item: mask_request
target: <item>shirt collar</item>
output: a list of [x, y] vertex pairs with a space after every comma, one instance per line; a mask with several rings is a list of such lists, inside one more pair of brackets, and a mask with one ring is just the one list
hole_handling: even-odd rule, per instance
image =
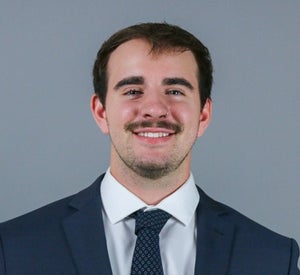
[[116, 180], [111, 174], [109, 169], [108, 169], [101, 184], [101, 196], [104, 209], [111, 223], [115, 224], [127, 217], [134, 212], [142, 208], [150, 209], [160, 209], [165, 211], [172, 215], [175, 218], [185, 225], [189, 224], [194, 215], [196, 209], [199, 202], [200, 197], [194, 182], [194, 180], [192, 173], [187, 181], [178, 189], [173, 193], [164, 199], [158, 204], [154, 206], [148, 205], [132, 193]]

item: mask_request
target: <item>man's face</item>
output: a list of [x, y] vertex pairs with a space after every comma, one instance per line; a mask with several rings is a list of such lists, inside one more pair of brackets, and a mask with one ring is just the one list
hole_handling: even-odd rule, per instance
[[193, 54], [189, 51], [180, 52], [176, 51], [163, 52], [155, 55], [150, 53], [150, 46], [146, 41], [135, 39], [122, 44], [111, 54], [108, 64], [108, 86], [106, 100], [104, 109], [98, 98], [94, 96], [92, 100], [92, 110], [97, 123], [104, 133], [109, 134], [112, 142], [111, 157], [111, 172], [116, 173], [122, 167], [128, 168], [141, 176], [153, 179], [159, 178], [181, 167], [189, 172], [190, 166], [190, 152], [195, 139], [203, 133], [209, 123], [211, 112], [211, 101], [207, 102], [201, 111], [198, 81], [198, 68]]

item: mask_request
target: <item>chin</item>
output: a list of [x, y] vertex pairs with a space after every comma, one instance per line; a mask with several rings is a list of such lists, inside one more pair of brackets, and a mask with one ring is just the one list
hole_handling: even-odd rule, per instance
[[156, 180], [163, 177], [167, 175], [174, 170], [175, 170], [174, 165], [165, 163], [164, 164], [150, 163], [141, 163], [131, 166], [131, 168], [132, 170], [140, 176], [147, 179]]

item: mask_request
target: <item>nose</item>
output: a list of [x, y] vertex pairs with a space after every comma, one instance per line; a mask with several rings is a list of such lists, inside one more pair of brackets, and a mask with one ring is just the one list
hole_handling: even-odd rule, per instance
[[141, 113], [144, 119], [145, 118], [154, 118], [156, 119], [161, 118], [166, 118], [168, 114], [169, 110], [169, 108], [167, 102], [161, 97], [163, 96], [156, 96], [152, 94], [146, 97], [148, 98], [144, 98], [144, 100], [140, 107]]

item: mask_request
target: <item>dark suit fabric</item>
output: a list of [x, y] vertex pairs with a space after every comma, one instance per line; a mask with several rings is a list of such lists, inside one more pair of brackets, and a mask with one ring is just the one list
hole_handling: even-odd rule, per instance
[[[12, 220], [0, 224], [0, 275], [71, 275], [75, 274], [86, 275], [105, 275], [112, 274], [108, 256], [101, 212], [100, 186], [103, 174], [89, 187], [75, 195], [68, 197]], [[203, 191], [199, 189], [201, 199], [197, 209], [197, 250], [195, 274], [200, 275], [283, 275], [287, 274], [294, 275], [300, 274], [297, 268], [298, 252], [298, 247], [295, 241], [279, 235], [259, 225], [230, 208], [211, 199]]]

